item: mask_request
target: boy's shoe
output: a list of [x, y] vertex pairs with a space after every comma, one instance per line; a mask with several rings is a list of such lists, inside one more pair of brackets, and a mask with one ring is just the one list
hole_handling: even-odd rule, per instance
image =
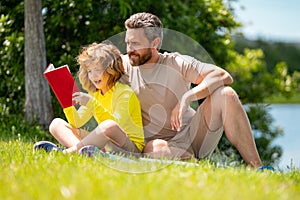
[[79, 150], [79, 154], [82, 155], [84, 155], [88, 157], [91, 157], [95, 155], [96, 154], [102, 154], [104, 155], [105, 153], [95, 146], [93, 145], [88, 145], [83, 147]]
[[33, 148], [35, 149], [33, 150], [43, 149], [47, 152], [54, 151], [62, 151], [66, 148], [61, 148], [54, 144], [54, 143], [47, 141], [40, 141], [35, 143]]
[[261, 166], [256, 169], [259, 171], [265, 171], [266, 170], [274, 172], [276, 170], [271, 166]]

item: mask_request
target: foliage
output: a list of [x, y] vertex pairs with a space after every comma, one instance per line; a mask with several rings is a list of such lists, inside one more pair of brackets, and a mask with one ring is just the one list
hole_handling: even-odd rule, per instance
[[0, 141], [2, 141], [17, 140], [21, 138], [24, 140], [28, 141], [49, 140], [49, 141], [53, 140], [53, 138], [47, 131], [43, 130], [39, 124], [35, 122], [35, 123], [30, 124], [24, 120], [24, 118], [22, 114], [15, 114], [13, 115], [8, 115], [4, 117], [1, 117], [0, 124], [0, 130], [1, 134], [0, 137]]
[[[274, 95], [276, 96], [272, 96], [266, 99], [266, 103], [271, 104], [286, 104], [287, 102], [287, 98], [283, 96], [279, 95]], [[288, 103], [291, 104], [299, 104], [300, 102], [300, 93], [297, 93], [295, 94], [291, 97], [288, 99]]]
[[230, 35], [230, 31], [242, 25], [234, 19], [232, 7], [228, 4], [227, 6], [220, 1], [187, 0], [183, 3], [180, 1], [165, 1], [165, 15], [161, 16], [161, 13], [158, 13], [166, 27], [183, 33], [197, 41], [210, 55], [214, 60], [215, 63], [220, 66], [224, 66], [229, 61], [228, 50], [232, 48], [232, 39]]
[[235, 81], [232, 86], [236, 89], [243, 103], [263, 103], [266, 98], [275, 94], [281, 94], [287, 97], [291, 96], [295, 91], [296, 87], [293, 83], [292, 76], [287, 73], [288, 69], [287, 65], [283, 62], [277, 64], [271, 73], [266, 69], [266, 64], [264, 60], [264, 55], [262, 50], [258, 49], [255, 50], [245, 49], [242, 55], [237, 53], [238, 52], [231, 51], [232, 60], [228, 63], [227, 68], [233, 77]]
[[273, 70], [275, 65], [280, 62], [284, 62], [289, 66], [288, 71], [290, 74], [300, 69], [299, 56], [300, 58], [300, 44], [294, 43], [288, 43], [272, 41], [268, 41], [260, 39], [254, 40], [248, 40], [244, 38], [239, 37], [235, 37], [235, 45], [234, 49], [238, 52], [241, 53], [243, 52], [245, 48], [260, 49], [264, 52], [265, 58], [266, 63], [268, 71], [272, 71]]
[[97, 41], [101, 41], [121, 31], [123, 27], [123, 19], [120, 12], [120, 6], [118, 1], [95, 1], [89, 0], [85, 1], [71, 0], [67, 1], [51, 0], [46, 0], [44, 4], [43, 12], [45, 25], [44, 26], [47, 44], [47, 61], [53, 63], [58, 66], [67, 63], [73, 68], [75, 64], [75, 58], [79, 52], [79, 48], [84, 45]]
[[296, 91], [300, 91], [300, 71], [295, 71], [292, 76], [293, 78], [293, 83], [296, 90]]
[[[279, 97], [285, 97], [285, 100], [289, 99], [296, 94], [300, 92], [300, 82], [299, 75], [300, 63], [299, 65], [300, 48], [299, 44], [295, 43], [287, 43], [271, 41], [265, 41], [261, 39], [253, 40], [248, 40], [244, 38], [240, 37], [235, 37], [235, 44], [234, 49], [239, 53], [243, 53], [247, 49], [251, 48], [252, 49], [259, 48], [263, 52], [264, 58], [265, 63], [267, 71], [271, 73], [276, 73], [277, 77], [274, 82], [276, 88], [280, 88], [280, 91], [277, 93], [273, 93], [272, 96]], [[299, 99], [295, 101], [299, 103]]]
[[[0, 44], [1, 42], [0, 51], [1, 64], [0, 69], [0, 80], [1, 78], [0, 87], [0, 113], [1, 117], [5, 117], [11, 113], [18, 113], [23, 112], [25, 91], [24, 86], [24, 42], [24, 35], [22, 31], [24, 18], [23, 8], [23, 3], [19, 3], [18, 1], [1, 1], [0, 6], [1, 13], [0, 20]], [[5, 6], [9, 4], [11, 9]]]

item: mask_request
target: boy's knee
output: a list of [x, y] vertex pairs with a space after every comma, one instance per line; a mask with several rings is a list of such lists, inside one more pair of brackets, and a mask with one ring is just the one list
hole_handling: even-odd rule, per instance
[[53, 119], [49, 126], [49, 132], [52, 134], [57, 128], [58, 127], [62, 124], [64, 120], [63, 120], [59, 118], [54, 118], [56, 119]]
[[100, 129], [102, 129], [102, 132], [107, 136], [108, 136], [112, 133], [113, 133], [116, 127], [118, 127], [118, 125], [115, 121], [111, 120], [106, 120], [102, 122], [101, 123], [99, 126]]

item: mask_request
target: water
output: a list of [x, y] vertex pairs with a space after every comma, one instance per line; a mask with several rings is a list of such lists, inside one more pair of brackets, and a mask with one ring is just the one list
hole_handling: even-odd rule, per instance
[[283, 150], [283, 154], [281, 160], [279, 164], [279, 168], [283, 169], [287, 169], [287, 166], [291, 167], [291, 162], [293, 167], [300, 168], [300, 104], [274, 104], [270, 106], [270, 113], [274, 119], [274, 125], [279, 126], [284, 130], [284, 135], [274, 140], [274, 144], [277, 144], [281, 146]]

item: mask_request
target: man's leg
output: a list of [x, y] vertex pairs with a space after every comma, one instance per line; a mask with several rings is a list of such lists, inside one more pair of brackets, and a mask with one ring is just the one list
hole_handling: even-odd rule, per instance
[[152, 158], [156, 158], [175, 159], [179, 159], [183, 160], [192, 158], [193, 157], [192, 153], [188, 152], [187, 148], [191, 145], [187, 143], [187, 147], [181, 148], [175, 147], [170, 145], [167, 141], [160, 139], [156, 139], [148, 142], [147, 143], [143, 151], [144, 155]]
[[[218, 132], [222, 126], [224, 128], [226, 137], [237, 149], [247, 164], [253, 167], [258, 167], [262, 165], [254, 140], [250, 124], [247, 115], [235, 91], [229, 87], [223, 87], [218, 89], [200, 105], [203, 113], [199, 113], [205, 116], [205, 120], [210, 132]], [[187, 148], [180, 148], [170, 147], [168, 142], [159, 139], [157, 140], [149, 141], [144, 148], [144, 153], [153, 157], [166, 157], [173, 158], [184, 153]], [[195, 138], [199, 141], [194, 141], [198, 147], [199, 152], [206, 137], [207, 131], [200, 132], [196, 130], [192, 130], [192, 135], [188, 138], [192, 139]], [[205, 125], [201, 124], [198, 128]], [[200, 121], [195, 121], [196, 123], [200, 123]], [[214, 138], [218, 140], [218, 137]]]
[[262, 165], [256, 146], [252, 132], [248, 117], [235, 91], [230, 87], [223, 87], [218, 89], [207, 98], [203, 103], [204, 109], [203, 109], [205, 117], [206, 122], [210, 130], [216, 130], [222, 126], [224, 127], [225, 134], [230, 143], [235, 146], [247, 164], [253, 167], [258, 167]]

